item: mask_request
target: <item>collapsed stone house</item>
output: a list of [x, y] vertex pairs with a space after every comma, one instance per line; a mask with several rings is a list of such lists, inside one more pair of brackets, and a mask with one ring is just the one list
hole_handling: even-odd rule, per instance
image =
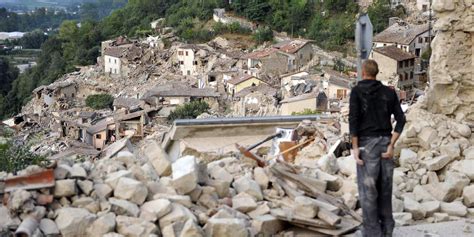
[[127, 77], [133, 68], [131, 65], [133, 61], [141, 57], [142, 53], [141, 49], [136, 42], [133, 42], [123, 37], [119, 37], [115, 40], [110, 40], [102, 42], [101, 47], [102, 51], [102, 55], [98, 59], [99, 65], [103, 65], [104, 73], [108, 75], [113, 76]]
[[[374, 48], [370, 55], [370, 58], [376, 61], [379, 65], [379, 73], [376, 77], [386, 85], [390, 85], [398, 88], [404, 90], [410, 90], [414, 88], [418, 83], [418, 79], [415, 73], [415, 62], [416, 56], [412, 54], [402, 50], [394, 46], [388, 46], [384, 47]], [[393, 81], [396, 77], [398, 80]]]
[[204, 73], [206, 68], [209, 61], [208, 57], [211, 53], [209, 48], [204, 45], [185, 44], [178, 47], [177, 52], [177, 62], [179, 66], [179, 70], [181, 71], [182, 75], [192, 76], [196, 76]]
[[141, 98], [141, 100], [153, 106], [174, 106], [181, 105], [188, 102], [200, 100], [207, 102], [211, 108], [218, 108], [218, 99], [221, 95], [215, 89], [211, 88], [195, 88], [190, 86], [177, 83], [170, 83], [163, 85], [158, 85], [146, 92]]
[[68, 103], [72, 102], [77, 94], [77, 85], [70, 81], [60, 81], [62, 82], [57, 82], [47, 86], [41, 86], [33, 90], [33, 94], [35, 99], [40, 102], [34, 104], [34, 113], [40, 114], [45, 108], [50, 108], [52, 107], [60, 109], [68, 109]]
[[88, 144], [93, 146], [96, 150], [101, 150], [109, 144], [114, 142], [115, 130], [115, 122], [113, 117], [108, 117], [103, 119], [92, 125], [86, 129], [86, 134], [84, 138], [84, 142]]
[[113, 110], [116, 111], [120, 110], [124, 112], [124, 113], [128, 113], [137, 111], [141, 109], [141, 102], [139, 99], [131, 97], [118, 97], [114, 99], [112, 106], [113, 106]]
[[305, 83], [305, 80], [309, 78], [310, 76], [308, 72], [304, 71], [300, 72], [294, 72], [286, 74], [280, 76], [280, 86], [286, 90], [284, 91], [290, 91], [292, 86], [296, 86], [296, 85], [301, 83]]
[[261, 116], [278, 115], [278, 108], [277, 110], [278, 103], [278, 90], [265, 83], [262, 83], [258, 85], [245, 88], [236, 93], [233, 98], [233, 105], [232, 109], [234, 115], [247, 116]]
[[288, 55], [288, 67], [289, 71], [299, 70], [313, 59], [314, 54], [312, 46], [312, 41], [310, 40], [298, 39], [293, 40], [283, 41], [272, 46], [274, 48], [278, 49], [279, 51]]
[[240, 67], [245, 73], [256, 77], [260, 77], [265, 74], [279, 75], [290, 71], [289, 62], [291, 60], [288, 54], [281, 53], [278, 49], [274, 48], [268, 48], [262, 50], [249, 53], [243, 56], [239, 63]]
[[288, 73], [288, 72], [300, 70], [303, 66], [307, 65], [312, 59], [314, 54], [311, 40], [296, 39], [281, 42], [276, 44], [269, 48], [249, 53], [243, 56], [240, 62], [240, 68], [246, 73], [258, 77], [260, 77], [265, 74], [274, 75], [278, 75]]
[[[315, 115], [307, 116], [278, 116], [256, 117], [215, 118], [192, 120], [194, 119], [176, 120], [169, 131], [163, 138], [161, 145], [172, 161], [176, 160], [180, 157], [187, 155], [194, 155], [202, 159], [209, 160], [209, 158], [225, 157], [225, 155], [234, 152], [239, 152], [236, 148], [235, 143], [245, 147], [252, 145], [263, 140], [269, 136], [274, 134], [277, 128], [293, 128], [299, 124], [302, 120], [307, 119], [313, 121], [317, 121], [327, 119], [326, 117]], [[271, 141], [267, 141], [263, 146], [271, 147]]]

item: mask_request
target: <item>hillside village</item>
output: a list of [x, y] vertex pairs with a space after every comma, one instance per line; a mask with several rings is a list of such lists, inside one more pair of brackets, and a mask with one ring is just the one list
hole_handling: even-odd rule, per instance
[[[151, 22], [153, 34], [143, 38], [119, 37], [102, 42], [97, 64], [80, 67], [78, 71], [64, 75], [52, 84], [38, 87], [32, 93], [32, 99], [18, 115], [4, 121], [2, 127], [14, 130], [16, 145], [33, 144], [30, 150], [48, 158], [48, 167], [31, 166], [15, 174], [0, 172], [0, 193], [6, 206], [0, 208], [0, 234], [9, 231], [32, 236], [58, 236], [274, 236], [297, 236], [302, 233], [337, 236], [354, 232], [361, 220], [355, 180], [355, 162], [349, 154], [348, 123], [348, 106], [351, 89], [357, 82], [356, 59], [341, 53], [325, 51], [314, 41], [275, 32], [275, 41], [251, 48], [236, 40], [218, 37], [204, 44], [191, 44], [181, 41], [170, 27], [164, 26], [164, 18]], [[474, 163], [472, 102], [462, 99], [472, 93], [472, 67], [459, 72], [456, 77], [441, 68], [457, 69], [445, 60], [457, 52], [467, 52], [457, 56], [458, 62], [468, 67], [474, 59], [467, 49], [473, 45], [457, 45], [459, 35], [474, 36], [468, 21], [469, 5], [460, 2], [438, 1], [432, 23], [426, 21], [429, 1], [411, 1], [407, 7], [422, 18], [390, 19], [389, 27], [374, 36], [370, 58], [378, 62], [380, 69], [378, 79], [396, 91], [409, 122], [397, 147], [398, 164], [394, 177], [394, 216], [398, 226], [461, 220], [463, 233], [472, 233], [474, 210]], [[210, 109], [195, 119], [169, 120], [172, 111], [195, 101], [205, 102]], [[255, 23], [227, 14], [224, 9], [214, 9], [213, 20], [225, 24], [236, 23], [255, 31]], [[113, 97], [112, 107], [98, 110], [86, 106], [86, 98], [96, 94], [107, 94]], [[432, 102], [442, 95], [457, 100], [457, 107], [449, 110], [447, 102]], [[467, 21], [450, 28], [446, 19], [454, 15]], [[456, 80], [457, 90], [441, 89]], [[39, 180], [33, 177], [39, 172], [50, 178]], [[373, 1], [357, 1], [363, 7]], [[454, 52], [446, 52], [443, 45], [448, 45]], [[394, 7], [404, 1], [391, 1]], [[443, 81], [450, 76], [451, 82]]]

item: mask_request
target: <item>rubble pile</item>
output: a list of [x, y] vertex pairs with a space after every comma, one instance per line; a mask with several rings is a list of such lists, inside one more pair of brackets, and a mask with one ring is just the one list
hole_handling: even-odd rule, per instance
[[329, 235], [338, 235], [352, 230], [360, 224], [360, 215], [354, 211], [356, 207], [355, 190], [347, 191], [355, 188], [353, 182], [346, 183], [341, 177], [327, 173], [317, 168], [300, 167], [281, 161], [275, 162], [265, 167], [258, 167], [255, 162], [245, 158], [228, 157], [205, 164], [193, 156], [184, 156], [172, 162], [157, 142], [146, 142], [137, 154], [144, 154], [141, 158], [128, 151], [119, 152], [111, 158], [106, 157], [93, 161], [89, 160], [79, 163], [75, 160], [66, 158], [57, 160], [54, 167], [47, 169], [31, 166], [15, 175], [2, 173], [0, 177], [4, 203], [0, 208], [0, 223], [3, 233], [14, 232], [28, 236], [39, 235], [88, 236], [254, 236], [259, 234], [272, 235], [284, 231], [289, 223]]
[[[474, 85], [472, 61], [472, 46], [473, 28], [468, 16], [471, 12], [471, 7], [468, 3], [448, 1], [437, 1], [432, 5], [439, 19], [436, 23], [435, 28], [438, 32], [432, 44], [432, 51], [430, 71], [431, 77], [430, 86], [427, 91], [426, 97], [410, 108], [407, 114], [407, 123], [398, 145], [400, 156], [399, 162], [400, 167], [395, 169], [394, 182], [394, 195], [393, 204], [396, 218], [403, 224], [408, 224], [416, 220], [425, 219], [430, 222], [435, 222], [473, 216], [474, 212], [474, 206], [472, 201], [474, 185], [474, 138], [472, 132], [474, 128], [473, 105], [472, 101]], [[461, 20], [453, 22], [454, 17]]]

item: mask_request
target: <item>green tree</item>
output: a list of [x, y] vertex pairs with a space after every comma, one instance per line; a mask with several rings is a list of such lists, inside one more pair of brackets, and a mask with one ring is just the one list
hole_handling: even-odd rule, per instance
[[107, 94], [97, 94], [93, 95], [89, 95], [86, 99], [86, 101], [85, 101], [87, 106], [94, 109], [100, 109], [111, 108], [114, 99], [111, 95]]
[[389, 18], [393, 16], [393, 14], [392, 9], [391, 9], [389, 0], [378, 0], [370, 6], [367, 10], [367, 12], [371, 20], [373, 26], [374, 32], [374, 33], [378, 33], [384, 30], [388, 25]]
[[0, 164], [1, 170], [10, 173], [15, 173], [20, 170], [24, 169], [31, 165], [37, 165], [42, 166], [46, 165], [47, 161], [44, 156], [37, 155], [29, 151], [30, 146], [21, 146], [15, 145], [10, 141], [2, 145], [0, 142]]
[[31, 49], [39, 49], [43, 43], [47, 40], [48, 36], [42, 31], [40, 30], [36, 30], [25, 34], [19, 41], [19, 44], [24, 47], [22, 48]]
[[5, 96], [11, 89], [13, 81], [18, 77], [18, 69], [9, 63], [8, 59], [1, 57], [0, 58], [0, 95]]
[[272, 41], [273, 39], [273, 32], [271, 28], [269, 27], [264, 27], [257, 29], [253, 36], [255, 41], [259, 44], [264, 43], [262, 42]]
[[191, 101], [193, 102], [186, 103], [182, 105], [177, 106], [175, 110], [171, 112], [169, 116], [168, 115], [168, 120], [173, 121], [177, 119], [193, 119], [203, 113], [209, 112], [210, 107], [209, 106], [205, 101]]

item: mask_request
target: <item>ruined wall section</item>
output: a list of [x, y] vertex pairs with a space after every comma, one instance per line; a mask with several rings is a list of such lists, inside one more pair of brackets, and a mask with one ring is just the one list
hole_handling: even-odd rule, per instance
[[474, 77], [473, 73], [474, 69], [474, 6], [472, 0], [434, 0], [432, 6], [438, 19], [434, 25], [434, 29], [438, 32], [432, 43], [432, 55], [430, 61], [430, 87], [427, 94], [426, 101], [426, 106], [427, 110], [433, 113], [446, 115], [459, 121], [470, 122], [474, 122]]
[[430, 84], [425, 97], [410, 108], [406, 116], [408, 121], [397, 146], [398, 153], [402, 148], [408, 148], [418, 153], [419, 159], [428, 161], [435, 157], [447, 154], [439, 148], [447, 145], [459, 148], [459, 159], [466, 159], [474, 153], [474, 137], [471, 133], [474, 129], [474, 26], [474, 7], [472, 0], [433, 0], [433, 7], [438, 18], [433, 28], [437, 31], [436, 36], [432, 43], [432, 55], [430, 59]]

